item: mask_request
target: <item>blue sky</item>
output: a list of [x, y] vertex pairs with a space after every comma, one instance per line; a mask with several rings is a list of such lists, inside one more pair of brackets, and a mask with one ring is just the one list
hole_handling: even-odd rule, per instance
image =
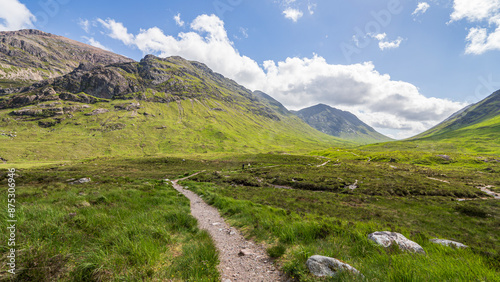
[[500, 0], [425, 0], [421, 1], [385, 0], [184, 0], [142, 1], [0, 0], [0, 30], [12, 30], [32, 27], [111, 50], [137, 60], [149, 53], [161, 56], [179, 55], [189, 59], [203, 62], [213, 69], [253, 90], [263, 90], [277, 99], [290, 109], [298, 109], [320, 103], [350, 111], [381, 132], [397, 138], [409, 137], [431, 127], [469, 103], [478, 101], [500, 88], [500, 73], [496, 67], [500, 57]]

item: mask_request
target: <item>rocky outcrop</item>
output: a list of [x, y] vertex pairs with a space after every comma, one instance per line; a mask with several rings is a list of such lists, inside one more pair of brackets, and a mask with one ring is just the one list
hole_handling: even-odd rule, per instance
[[361, 275], [361, 273], [356, 269], [348, 264], [341, 261], [337, 259], [318, 255], [314, 255], [307, 260], [306, 264], [311, 273], [316, 276], [321, 277], [333, 277], [338, 273], [342, 271], [347, 271], [351, 272], [355, 274]]
[[36, 30], [31, 30], [27, 30], [0, 32], [0, 80], [5, 79], [19, 81], [37, 81], [45, 79], [58, 77], [66, 74], [70, 72], [82, 62], [86, 62], [94, 64], [108, 65], [117, 63], [132, 62], [131, 59], [85, 44], [63, 37]]
[[461, 243], [449, 240], [443, 239], [430, 239], [430, 242], [438, 244], [445, 246], [459, 248], [466, 248], [469, 247]]
[[368, 235], [368, 239], [369, 239], [382, 246], [387, 248], [394, 244], [398, 245], [401, 250], [419, 253], [425, 253], [424, 249], [418, 244], [408, 239], [400, 233], [384, 231], [385, 232], [375, 232]]

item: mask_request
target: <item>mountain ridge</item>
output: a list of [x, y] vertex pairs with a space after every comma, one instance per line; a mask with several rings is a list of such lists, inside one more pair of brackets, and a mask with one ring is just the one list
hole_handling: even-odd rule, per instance
[[324, 133], [347, 140], [351, 140], [366, 144], [388, 141], [392, 140], [392, 139], [379, 133], [362, 121], [352, 113], [334, 108], [324, 104], [323, 103], [297, 111], [291, 111], [314, 128]]
[[0, 32], [0, 88], [9, 88], [19, 86], [27, 86], [34, 82], [56, 77], [67, 74], [75, 69], [81, 63], [85, 62], [96, 64], [108, 65], [109, 64], [135, 61], [120, 55], [64, 37], [32, 29], [26, 29], [17, 31], [6, 31]]

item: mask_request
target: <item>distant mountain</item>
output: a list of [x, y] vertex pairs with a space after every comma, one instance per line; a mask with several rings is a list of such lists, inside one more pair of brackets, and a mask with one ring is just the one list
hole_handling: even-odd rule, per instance
[[489, 153], [500, 153], [500, 90], [495, 92], [483, 100], [475, 104], [470, 105], [454, 114], [446, 120], [425, 132], [409, 139], [410, 142], [420, 141], [425, 142], [432, 142], [436, 144], [446, 144], [462, 151]]
[[364, 149], [377, 151], [404, 150], [434, 152], [437, 154], [458, 152], [462, 153], [483, 154], [492, 154], [496, 156], [500, 155], [500, 90], [495, 92], [483, 100], [475, 104], [470, 105], [452, 115], [441, 123], [426, 131], [418, 135], [408, 139], [389, 143], [365, 146]]
[[84, 62], [106, 65], [117, 63], [132, 62], [132, 59], [60, 36], [55, 35], [32, 29], [18, 31], [0, 32], [0, 88], [5, 88], [19, 86], [25, 86], [34, 82], [67, 74]]
[[[475, 104], [468, 106], [454, 114], [441, 123], [425, 132], [414, 137], [415, 138], [436, 137], [445, 137], [448, 135], [459, 132], [465, 132], [472, 128], [478, 133], [495, 125], [496, 121], [500, 116], [500, 90], [495, 92], [483, 100]], [[498, 131], [499, 135], [500, 138], [500, 131]]]
[[[149, 54], [139, 62], [125, 62], [106, 65], [85, 62], [65, 75], [40, 81], [28, 86], [0, 89], [0, 158], [8, 161], [31, 160], [77, 159], [99, 156], [148, 156], [165, 154], [208, 153], [303, 152], [331, 146], [340, 146], [352, 143], [317, 131], [262, 94], [254, 95], [251, 91], [215, 72], [202, 63], [186, 60], [180, 57], [159, 58]], [[15, 64], [16, 58], [8, 58]]]
[[303, 109], [294, 113], [305, 122], [314, 128], [324, 133], [344, 139], [358, 142], [366, 144], [389, 141], [392, 139], [379, 133], [369, 126], [360, 120], [353, 114], [349, 112], [336, 109], [324, 104], [318, 104], [318, 105]]

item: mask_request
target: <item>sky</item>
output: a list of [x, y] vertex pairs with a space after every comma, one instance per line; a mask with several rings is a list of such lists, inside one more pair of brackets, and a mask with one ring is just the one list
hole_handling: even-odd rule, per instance
[[500, 71], [497, 67], [500, 57], [500, 0], [233, 0], [151, 0], [133, 1], [85, 0], [0, 0], [0, 31], [33, 28], [63, 36], [139, 60], [148, 53], [163, 57], [176, 55], [204, 63], [214, 70], [252, 90], [263, 90], [293, 111], [321, 103], [351, 112], [383, 134], [399, 139], [412, 136], [432, 127], [468, 104], [478, 102], [500, 88]]

